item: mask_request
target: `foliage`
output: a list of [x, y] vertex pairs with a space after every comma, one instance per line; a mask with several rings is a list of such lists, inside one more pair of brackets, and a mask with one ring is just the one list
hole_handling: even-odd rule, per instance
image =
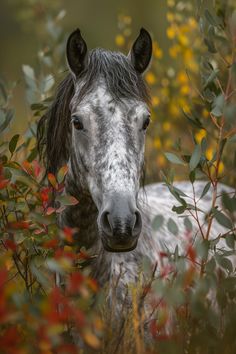
[[[38, 64], [36, 70], [24, 64], [23, 71], [26, 84], [26, 97], [32, 112], [32, 118], [25, 136], [15, 135], [8, 140], [10, 123], [16, 117], [10, 103], [14, 87], [0, 81], [0, 128], [3, 138], [0, 148], [1, 157], [0, 178], [1, 239], [0, 280], [0, 345], [2, 353], [75, 353], [97, 350], [103, 353], [234, 353], [236, 346], [234, 331], [236, 320], [235, 241], [236, 198], [234, 193], [219, 195], [217, 186], [222, 181], [234, 186], [236, 161], [235, 145], [236, 139], [235, 120], [236, 74], [235, 66], [236, 10], [233, 2], [217, 1], [214, 7], [205, 8], [202, 1], [197, 1], [195, 8], [188, 2], [168, 0], [167, 37], [170, 42], [169, 53], [164, 53], [155, 40], [153, 51], [154, 59], [151, 69], [146, 75], [146, 81], [151, 87], [153, 110], [153, 125], [147, 141], [148, 180], [156, 178], [157, 165], [164, 169], [161, 178], [177, 201], [172, 210], [184, 218], [186, 245], [184, 255], [176, 248], [174, 252], [166, 251], [160, 253], [160, 264], [153, 265], [145, 258], [140, 273], [140, 283], [129, 286], [132, 301], [130, 310], [122, 309], [125, 321], [118, 321], [115, 312], [115, 296], [112, 311], [106, 311], [106, 288], [101, 290], [89, 274], [89, 264], [93, 256], [83, 249], [77, 250], [72, 236], [77, 230], [69, 229], [59, 230], [56, 223], [58, 215], [65, 207], [80, 202], [64, 194], [64, 181], [68, 167], [62, 167], [56, 176], [50, 174], [43, 180], [44, 171], [38, 160], [35, 144], [36, 121], [50, 103], [55, 81], [59, 81], [64, 69], [62, 57], [64, 50], [64, 36], [60, 24], [65, 12], [61, 11], [53, 18], [44, 19], [49, 36], [49, 41], [38, 54]], [[206, 180], [200, 199], [194, 196], [190, 204], [186, 194], [174, 186], [174, 179], [184, 177], [191, 181], [193, 190], [196, 179]], [[130, 45], [132, 19], [128, 16], [119, 16], [119, 32], [115, 40], [118, 47], [124, 49]], [[152, 224], [154, 230], [159, 230], [164, 223], [175, 238], [179, 235], [179, 228], [174, 220], [157, 214]], [[208, 225], [201, 223], [202, 212], [198, 202], [213, 188], [211, 209], [203, 213]], [[212, 239], [212, 227], [214, 221], [225, 227], [225, 232]], [[58, 196], [56, 204], [51, 203], [56, 192]], [[226, 249], [218, 248], [222, 240], [226, 245]], [[200, 236], [195, 237], [194, 226], [198, 229]], [[170, 169], [169, 164], [174, 165], [176, 170]], [[33, 19], [32, 13], [28, 12], [29, 19]], [[156, 266], [160, 271], [156, 277]], [[147, 302], [150, 308], [147, 315]]]

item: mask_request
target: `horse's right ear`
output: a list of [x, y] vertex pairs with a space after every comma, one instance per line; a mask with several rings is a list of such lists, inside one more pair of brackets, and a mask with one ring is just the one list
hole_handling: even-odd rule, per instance
[[87, 47], [86, 43], [82, 37], [79, 29], [77, 29], [73, 32], [72, 32], [67, 41], [66, 52], [66, 54], [68, 65], [72, 73], [76, 78], [86, 66], [87, 62]]

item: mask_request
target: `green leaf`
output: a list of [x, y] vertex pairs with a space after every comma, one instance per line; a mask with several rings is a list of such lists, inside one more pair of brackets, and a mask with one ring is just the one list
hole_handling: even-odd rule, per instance
[[47, 108], [44, 104], [40, 103], [32, 103], [34, 104], [30, 104], [32, 105], [30, 106], [33, 111], [39, 111], [43, 110]]
[[201, 141], [201, 149], [204, 154], [207, 148], [207, 141], [205, 137], [203, 137]]
[[176, 212], [177, 214], [181, 214], [186, 210], [186, 206], [182, 205], [180, 206], [174, 206], [172, 207], [172, 211]]
[[177, 261], [179, 257], [179, 250], [178, 245], [176, 245], [174, 253], [174, 260]]
[[204, 85], [204, 89], [207, 88], [217, 77], [218, 72], [219, 74], [219, 69], [214, 69], [209, 76], [206, 81]]
[[164, 154], [169, 161], [176, 164], [184, 165], [184, 162], [176, 155], [172, 153], [167, 153], [169, 152], [165, 153]]
[[9, 143], [9, 150], [11, 153], [12, 154], [13, 154], [16, 148], [18, 140], [19, 140], [20, 135], [18, 134], [17, 134], [13, 136]]
[[219, 18], [211, 14], [207, 8], [205, 11], [205, 17], [209, 23], [210, 24], [213, 26], [218, 27], [220, 25], [220, 21]]
[[226, 236], [226, 243], [229, 248], [234, 249], [235, 247], [235, 236], [234, 234], [230, 234]]
[[213, 212], [214, 216], [218, 223], [227, 228], [230, 229], [233, 227], [231, 220], [224, 214], [220, 211], [216, 209], [214, 209]]
[[223, 193], [222, 198], [222, 202], [224, 206], [229, 212], [234, 213], [232, 212], [236, 211], [236, 197], [233, 196], [231, 199], [230, 197], [227, 193]]
[[195, 145], [195, 147], [189, 163], [190, 171], [193, 171], [197, 166], [200, 160], [201, 156], [201, 146], [199, 145]]
[[[35, 101], [34, 96], [34, 92], [37, 91], [37, 87], [35, 75], [34, 70], [28, 65], [23, 65], [22, 68], [23, 72], [25, 76], [25, 79], [27, 86], [30, 90], [27, 91], [27, 95], [31, 95], [30, 96], [33, 101]], [[31, 100], [28, 101], [31, 102]]]
[[40, 91], [41, 89], [42, 93], [47, 93], [53, 86], [55, 82], [55, 81], [52, 75], [50, 74], [48, 75], [42, 79], [40, 86]]
[[38, 154], [38, 150], [36, 146], [35, 148], [33, 148], [30, 152], [29, 156], [27, 157], [27, 161], [30, 162], [31, 162], [36, 158]]
[[[4, 113], [5, 118], [4, 122], [0, 125], [0, 132], [2, 132], [7, 128], [8, 128], [9, 125], [14, 115], [14, 111], [12, 110], [8, 110], [6, 114]], [[2, 116], [2, 122], [3, 120], [3, 114]], [[0, 110], [0, 112], [4, 112], [2, 111]]]
[[209, 52], [213, 54], [217, 53], [217, 51], [213, 41], [208, 38], [204, 38], [204, 43], [205, 43], [207, 47]]
[[24, 75], [33, 80], [35, 80], [35, 76], [34, 71], [29, 65], [22, 65], [22, 69], [24, 73]]
[[221, 117], [223, 114], [225, 103], [225, 99], [223, 95], [224, 94], [221, 94], [219, 95], [214, 99], [213, 104], [213, 110], [212, 108], [211, 112], [215, 117]]
[[69, 206], [70, 205], [77, 205], [79, 203], [77, 199], [75, 197], [66, 195], [62, 195], [64, 196], [60, 196], [55, 199], [60, 202], [63, 205]]
[[231, 261], [227, 258], [220, 256], [216, 256], [217, 263], [223, 268], [229, 271], [230, 272], [234, 271], [233, 270], [233, 267]]
[[210, 273], [211, 274], [215, 271], [216, 263], [215, 259], [213, 257], [207, 262], [206, 267], [206, 272]]
[[171, 218], [169, 218], [168, 221], [167, 225], [168, 229], [173, 235], [177, 236], [179, 231], [178, 227], [174, 220]]
[[164, 219], [163, 215], [159, 214], [157, 215], [156, 215], [152, 222], [152, 227], [155, 231], [159, 229], [163, 225], [164, 221]]
[[189, 218], [187, 217], [185, 217], [184, 222], [185, 227], [188, 231], [192, 231], [192, 224]]
[[193, 117], [189, 116], [182, 108], [182, 112], [187, 119], [189, 123], [195, 127], [202, 129], [204, 128], [199, 118], [197, 117]]
[[189, 175], [189, 179], [192, 184], [194, 183], [196, 178], [196, 174], [194, 170], [192, 171], [191, 171]]
[[205, 183], [207, 184], [205, 185], [201, 195], [200, 198], [201, 199], [206, 195], [209, 190], [211, 186], [211, 182], [207, 182], [209, 183]]
[[62, 183], [68, 171], [68, 166], [66, 165], [64, 166], [62, 166], [58, 172], [57, 175], [57, 179], [59, 183]]
[[148, 256], [144, 256], [142, 260], [142, 269], [144, 272], [145, 273], [149, 275], [151, 274], [152, 270], [152, 263], [149, 257]]

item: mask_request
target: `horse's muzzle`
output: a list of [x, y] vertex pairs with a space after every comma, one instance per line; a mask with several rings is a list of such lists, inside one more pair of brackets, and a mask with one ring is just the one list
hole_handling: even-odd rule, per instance
[[137, 246], [138, 238], [141, 232], [142, 226], [142, 222], [141, 215], [134, 202], [132, 202], [132, 199], [127, 196], [119, 195], [113, 195], [112, 198], [109, 198], [101, 212], [99, 217], [98, 224], [104, 249], [110, 252], [126, 252], [134, 250]]

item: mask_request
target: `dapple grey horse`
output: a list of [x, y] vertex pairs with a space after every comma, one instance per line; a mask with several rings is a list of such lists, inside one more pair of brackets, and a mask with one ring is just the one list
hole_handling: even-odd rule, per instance
[[[165, 251], [174, 252], [177, 244], [180, 252], [184, 252], [186, 241], [186, 222], [171, 210], [176, 201], [164, 184], [158, 183], [139, 189], [144, 166], [144, 157], [145, 137], [150, 121], [150, 97], [142, 75], [150, 63], [152, 52], [152, 43], [150, 35], [145, 29], [141, 29], [140, 33], [132, 46], [128, 55], [101, 49], [89, 50], [78, 29], [70, 35], [67, 44], [67, 60], [70, 72], [59, 86], [54, 101], [45, 116], [40, 119], [38, 131], [39, 146], [45, 157], [47, 172], [56, 173], [61, 166], [68, 163], [69, 171], [66, 177], [66, 192], [77, 198], [80, 204], [74, 206], [68, 206], [60, 216], [59, 225], [78, 228], [77, 242], [79, 247], [83, 246], [97, 256], [91, 264], [93, 275], [100, 285], [111, 282], [119, 275], [122, 267], [124, 272], [120, 279], [116, 295], [122, 299], [125, 285], [137, 281], [138, 270], [144, 256], [148, 257], [152, 262], [157, 264], [157, 271], [160, 264], [160, 253]], [[204, 215], [212, 208], [211, 188], [197, 206], [203, 211], [199, 213], [199, 220], [203, 230], [207, 227]], [[189, 197], [183, 197], [187, 203], [192, 203], [193, 193], [193, 185], [189, 182], [180, 182], [175, 185]], [[154, 231], [151, 226], [153, 219], [158, 213], [164, 217], [164, 222], [158, 230]], [[176, 236], [170, 233], [167, 226], [170, 217], [178, 226], [179, 232]], [[212, 239], [225, 231], [215, 220], [211, 234]], [[194, 193], [198, 199], [206, 183], [202, 181], [194, 183]], [[219, 184], [218, 189], [219, 194], [232, 191], [229, 187]], [[193, 223], [193, 235], [197, 236], [200, 232], [198, 226]]]

